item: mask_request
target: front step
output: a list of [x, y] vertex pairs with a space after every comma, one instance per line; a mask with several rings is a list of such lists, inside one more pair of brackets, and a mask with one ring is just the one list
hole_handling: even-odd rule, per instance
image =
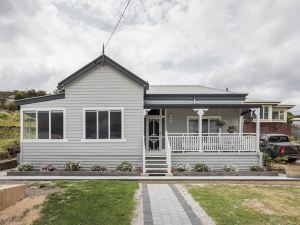
[[163, 176], [170, 175], [168, 172], [168, 166], [166, 156], [160, 155], [147, 155], [145, 158], [145, 166], [146, 168], [145, 175], [154, 176]]

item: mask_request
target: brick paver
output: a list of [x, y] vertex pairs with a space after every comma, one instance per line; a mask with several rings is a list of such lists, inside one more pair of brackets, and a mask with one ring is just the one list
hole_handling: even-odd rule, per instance
[[197, 222], [195, 223], [195, 218], [190, 218], [185, 209], [177, 197], [174, 192], [168, 184], [147, 184], [152, 214], [153, 225], [189, 225], [200, 224]]

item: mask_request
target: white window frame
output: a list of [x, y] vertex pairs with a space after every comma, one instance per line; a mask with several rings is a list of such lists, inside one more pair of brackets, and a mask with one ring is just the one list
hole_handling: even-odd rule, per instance
[[[65, 108], [21, 108], [21, 113], [20, 118], [21, 122], [20, 137], [21, 142], [25, 143], [28, 142], [68, 142], [68, 139], [66, 139], [66, 112]], [[23, 126], [23, 113], [27, 111], [35, 112], [36, 120], [36, 135], [35, 139], [24, 139], [23, 132], [24, 127]], [[51, 139], [51, 111], [62, 111], [63, 113], [63, 139]], [[48, 111], [49, 113], [49, 138], [47, 139], [38, 139], [38, 111]]]
[[[272, 121], [285, 121], [285, 114], [284, 110], [277, 109], [273, 109], [272, 114]], [[278, 112], [278, 119], [274, 119], [273, 116], [273, 112]], [[283, 119], [280, 119], [282, 113], [283, 117]]]
[[[263, 117], [259, 119], [264, 120], [269, 120], [269, 115], [270, 111], [269, 110], [269, 106], [265, 105], [263, 105], [261, 109], [262, 116]], [[268, 114], [267, 118], [265, 118], [265, 113], [267, 110]]]
[[[212, 133], [210, 131], [210, 119], [221, 119], [221, 116], [204, 116], [203, 115], [202, 120], [207, 119], [208, 119], [208, 134]], [[189, 133], [189, 121], [190, 119], [197, 120], [200, 118], [197, 116], [187, 116], [187, 133]], [[199, 124], [199, 121], [198, 122]]]
[[[87, 108], [83, 108], [83, 138], [80, 140], [83, 142], [126, 142], [125, 136], [124, 133], [124, 107], [89, 107]], [[110, 111], [116, 111], [121, 111], [121, 139], [109, 139], [111, 138], [105, 139], [99, 139], [98, 136], [99, 129], [98, 126], [98, 112], [101, 111], [107, 111], [109, 112], [108, 115], [108, 136], [110, 137]], [[86, 111], [96, 111], [96, 121], [97, 127], [96, 132], [96, 139], [86, 139]]]

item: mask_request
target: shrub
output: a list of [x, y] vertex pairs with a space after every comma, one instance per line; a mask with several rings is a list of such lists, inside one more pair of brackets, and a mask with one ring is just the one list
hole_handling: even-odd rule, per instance
[[194, 169], [196, 170], [194, 171], [201, 172], [209, 172], [211, 171], [211, 167], [208, 165], [204, 163], [198, 162], [197, 164], [196, 162]]
[[271, 163], [272, 163], [273, 159], [271, 157], [268, 153], [264, 153], [263, 156], [264, 164], [267, 165]]
[[99, 171], [103, 172], [104, 171], [108, 171], [107, 167], [105, 165], [95, 164], [97, 165], [93, 165], [91, 169], [93, 171]]
[[65, 170], [68, 171], [79, 171], [81, 167], [81, 162], [79, 161], [70, 161], [66, 163], [65, 166]]
[[126, 171], [131, 171], [133, 170], [133, 166], [131, 162], [127, 161], [122, 161], [117, 167], [116, 169], [120, 171], [124, 171], [128, 172]]
[[230, 164], [225, 164], [223, 168], [223, 169], [225, 172], [236, 173], [238, 172], [238, 167], [236, 165], [232, 164], [228, 163]]
[[20, 164], [19, 164], [17, 168], [19, 172], [20, 171], [32, 171], [33, 169], [33, 165], [29, 163], [22, 163]]
[[259, 165], [252, 165], [254, 166], [250, 166], [250, 170], [252, 171], [256, 171], [261, 172], [265, 169], [261, 166]]
[[40, 169], [40, 171], [45, 172], [51, 172], [56, 170], [57, 168], [53, 165], [55, 164], [49, 163], [45, 163], [47, 164], [42, 165]]
[[175, 167], [175, 168], [177, 171], [181, 171], [188, 172], [190, 170], [190, 166], [188, 164], [182, 163], [178, 163]]

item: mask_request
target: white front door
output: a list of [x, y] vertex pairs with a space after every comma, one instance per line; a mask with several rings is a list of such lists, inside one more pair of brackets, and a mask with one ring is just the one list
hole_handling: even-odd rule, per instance
[[146, 146], [148, 151], [160, 151], [162, 146], [161, 125], [161, 120], [160, 116], [148, 116], [146, 120], [146, 138], [147, 144]]

